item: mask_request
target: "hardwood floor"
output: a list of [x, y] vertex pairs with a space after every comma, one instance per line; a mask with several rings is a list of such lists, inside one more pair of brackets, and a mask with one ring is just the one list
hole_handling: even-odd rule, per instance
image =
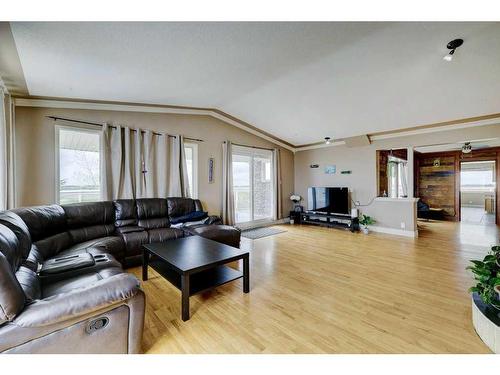
[[[180, 292], [151, 270], [148, 282], [142, 283], [147, 297], [146, 317], [143, 346], [146, 353], [489, 353], [488, 349], [476, 335], [472, 326], [470, 300], [467, 289], [471, 284], [471, 276], [464, 270], [470, 259], [483, 256], [491, 244], [498, 243], [499, 233], [498, 228], [447, 222], [421, 222], [419, 239], [372, 233], [368, 235], [318, 227], [281, 225], [288, 232], [254, 241], [243, 239], [242, 247], [250, 250], [251, 272], [251, 292], [243, 295], [241, 280], [225, 285], [207, 294], [191, 297], [191, 319], [183, 323], [180, 317]], [[140, 278], [140, 268], [133, 268], [132, 272]]]

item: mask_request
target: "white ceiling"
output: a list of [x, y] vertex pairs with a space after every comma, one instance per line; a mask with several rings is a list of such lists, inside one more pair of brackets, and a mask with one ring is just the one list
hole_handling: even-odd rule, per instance
[[[500, 23], [169, 23], [10, 23], [30, 95], [148, 103], [217, 108], [295, 145], [317, 142], [327, 136], [340, 138], [500, 112]], [[466, 41], [450, 63], [443, 61], [447, 42], [459, 36]]]

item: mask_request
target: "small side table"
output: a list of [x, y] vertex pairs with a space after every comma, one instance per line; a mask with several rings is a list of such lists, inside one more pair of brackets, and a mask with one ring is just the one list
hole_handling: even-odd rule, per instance
[[303, 212], [291, 211], [290, 212], [290, 218], [291, 222], [293, 219], [294, 224], [301, 224], [302, 222], [302, 216]]

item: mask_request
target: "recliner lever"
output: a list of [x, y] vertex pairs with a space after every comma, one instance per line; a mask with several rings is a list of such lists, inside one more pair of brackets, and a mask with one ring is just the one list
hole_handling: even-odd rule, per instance
[[105, 317], [101, 317], [90, 321], [86, 326], [85, 330], [87, 334], [91, 334], [99, 330], [104, 328], [108, 325], [109, 321], [109, 318]]

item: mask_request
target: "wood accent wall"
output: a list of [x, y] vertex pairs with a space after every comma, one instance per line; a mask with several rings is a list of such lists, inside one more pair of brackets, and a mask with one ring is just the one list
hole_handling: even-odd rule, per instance
[[[415, 158], [416, 164], [415, 170], [417, 177], [415, 187], [415, 194], [425, 203], [434, 208], [442, 208], [450, 220], [459, 220], [459, 205], [456, 198], [459, 194], [460, 185], [457, 185], [459, 170], [458, 154], [454, 152], [452, 153], [444, 153], [420, 154]], [[439, 166], [434, 166], [435, 160], [439, 160]]]
[[[449, 220], [460, 221], [460, 163], [464, 161], [488, 161], [492, 160], [496, 161], [496, 181], [500, 181], [500, 147], [478, 150], [474, 150], [468, 154], [464, 154], [460, 151], [454, 151], [435, 153], [414, 153], [414, 177], [415, 197], [419, 197], [422, 201], [434, 208], [443, 208], [445, 211]], [[496, 224], [500, 224], [500, 190], [497, 185], [496, 194]], [[440, 167], [434, 166], [434, 160], [440, 159]]]

